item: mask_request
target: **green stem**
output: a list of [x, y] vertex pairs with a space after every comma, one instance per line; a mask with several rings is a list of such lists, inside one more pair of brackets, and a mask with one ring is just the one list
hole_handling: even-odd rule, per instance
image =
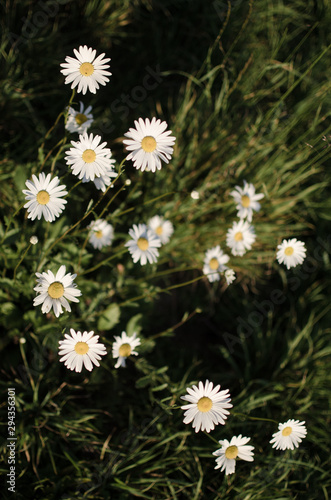
[[16, 279], [16, 274], [17, 270], [24, 259], [28, 251], [32, 245], [30, 242], [29, 244], [22, 256], [20, 260], [16, 266], [14, 270], [14, 276], [13, 274], [14, 282]]

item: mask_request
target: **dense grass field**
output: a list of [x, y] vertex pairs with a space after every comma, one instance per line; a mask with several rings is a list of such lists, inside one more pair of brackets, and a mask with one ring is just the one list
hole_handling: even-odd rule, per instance
[[[330, 76], [331, 10], [328, 0], [127, 0], [121, 1], [15, 0], [1, 4], [1, 80], [0, 238], [1, 410], [1, 448], [2, 498], [46, 500], [147, 498], [151, 499], [327, 500], [331, 497], [330, 456], [330, 259], [331, 247], [330, 224], [331, 80]], [[78, 136], [65, 129], [68, 103], [78, 110], [80, 101], [93, 107], [94, 120], [88, 132], [102, 136], [115, 161], [114, 186], [103, 193], [92, 182], [80, 183], [66, 164], [65, 155]], [[164, 119], [176, 140], [171, 161], [155, 173], [134, 168], [123, 143], [124, 135], [140, 117]], [[207, 434], [183, 423], [182, 398], [187, 388], [207, 380], [230, 391], [233, 406], [226, 421]], [[59, 67], [82, 44], [110, 57], [111, 80], [94, 94], [72, 93]], [[25, 182], [41, 172], [58, 176], [68, 191], [66, 208], [54, 222], [27, 218]], [[238, 218], [232, 191], [246, 180], [264, 195], [260, 211], [253, 214], [256, 242], [243, 256], [233, 255], [226, 243], [227, 232]], [[36, 272], [57, 271], [64, 264], [82, 293], [70, 312], [43, 314], [40, 306], [34, 307]], [[126, 245], [132, 225], [144, 223], [157, 214], [172, 222], [174, 231], [169, 242], [160, 248], [158, 262], [144, 265], [134, 263]], [[71, 372], [59, 359], [59, 342], [71, 329], [98, 334], [108, 353], [92, 371]], [[218, 471], [213, 453], [220, 446], [218, 441], [241, 435], [250, 437], [255, 461], [238, 460], [234, 475]], [[203, 273], [205, 252], [218, 244], [230, 258], [228, 266], [236, 272], [236, 280], [228, 286], [224, 278], [211, 283]], [[305, 421], [308, 434], [297, 449], [274, 450], [269, 442], [281, 423], [290, 419]], [[292, 237], [304, 242], [308, 253], [302, 264], [289, 269], [276, 261], [277, 244]], [[136, 333], [142, 342], [124, 367], [116, 368], [112, 352], [114, 336]], [[98, 250], [89, 243], [89, 224], [102, 217], [114, 227], [113, 244]], [[8, 388], [15, 393], [15, 447], [8, 448]], [[15, 467], [15, 492], [9, 490], [10, 456]], [[31, 236], [37, 236], [38, 244], [29, 243]]]

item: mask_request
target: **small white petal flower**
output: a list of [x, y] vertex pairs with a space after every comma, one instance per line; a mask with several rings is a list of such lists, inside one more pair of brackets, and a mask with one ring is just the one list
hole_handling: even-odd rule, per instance
[[226, 476], [235, 472], [236, 460], [238, 458], [243, 460], [252, 462], [254, 460], [253, 455], [254, 455], [253, 451], [254, 447], [246, 444], [250, 441], [250, 437], [242, 437], [242, 435], [237, 436], [233, 436], [230, 441], [225, 439], [219, 441], [221, 448], [212, 453], [217, 457], [215, 469], [221, 468], [221, 472], [225, 471]]
[[93, 115], [91, 114], [92, 106], [88, 106], [85, 110], [84, 105], [81, 101], [80, 103], [80, 107], [79, 111], [74, 110], [73, 108], [69, 107], [68, 112], [67, 121], [65, 127], [68, 131], [72, 133], [76, 132], [82, 134], [87, 131], [93, 122]]
[[228, 269], [224, 271], [224, 276], [228, 285], [230, 285], [234, 280], [235, 282], [236, 277], [235, 272], [234, 273], [233, 269]]
[[233, 226], [228, 230], [226, 238], [226, 243], [229, 248], [231, 248], [231, 253], [234, 255], [243, 256], [246, 252], [246, 251], [251, 249], [252, 245], [255, 241], [256, 237], [253, 226], [252, 226], [246, 221], [241, 220], [238, 222], [234, 222]]
[[120, 336], [114, 336], [115, 340], [112, 347], [112, 352], [113, 358], [118, 358], [118, 359], [115, 365], [115, 369], [121, 366], [124, 367], [126, 366], [126, 358], [131, 355], [139, 355], [134, 349], [141, 344], [141, 340], [137, 337], [135, 332], [132, 336], [128, 336], [124, 330]]
[[280, 264], [283, 263], [286, 265], [287, 269], [294, 267], [303, 262], [306, 256], [306, 250], [304, 242], [299, 241], [295, 238], [288, 240], [283, 240], [281, 244], [276, 247], [278, 248], [277, 255], [277, 259]]
[[59, 362], [64, 362], [65, 366], [72, 371], [81, 372], [83, 364], [88, 371], [92, 371], [95, 365], [100, 367], [99, 360], [107, 353], [104, 344], [98, 342], [99, 336], [95, 335], [93, 331], [88, 332], [86, 331], [82, 333], [71, 328], [70, 330], [71, 336], [65, 333], [65, 340], [59, 341], [59, 356], [62, 356]]
[[191, 193], [191, 198], [195, 200], [198, 200], [200, 197], [200, 195], [198, 191], [194, 190]]
[[107, 143], [105, 142], [100, 145], [101, 136], [90, 134], [85, 133], [79, 136], [79, 142], [71, 141], [71, 143], [74, 147], [69, 149], [66, 153], [65, 161], [71, 168], [73, 174], [78, 176], [79, 179], [83, 179], [83, 182], [92, 181], [97, 177], [109, 175], [109, 170], [112, 170], [112, 164], [115, 160], [111, 160], [111, 150], [105, 147]]
[[156, 215], [149, 220], [148, 225], [151, 230], [159, 237], [162, 243], [163, 244], [168, 243], [173, 232], [174, 231], [173, 226], [171, 222], [167, 220], [165, 220], [161, 217], [157, 215]]
[[128, 151], [131, 151], [127, 158], [128, 160], [132, 159], [135, 168], [154, 172], [161, 169], [161, 160], [168, 164], [173, 152], [173, 148], [176, 138], [172, 136], [168, 136], [172, 133], [170, 130], [166, 131], [167, 123], [158, 119], [154, 118], [150, 121], [147, 117], [145, 121], [141, 118], [135, 122], [135, 128], [130, 128], [128, 132], [123, 135], [130, 138], [123, 141]]
[[213, 383], [206, 380], [205, 387], [201, 381], [198, 387], [194, 385], [192, 388], [187, 388], [188, 395], [181, 396], [181, 399], [188, 401], [189, 404], [182, 406], [181, 409], [186, 410], [184, 414], [184, 423], [187, 424], [193, 421], [192, 426], [195, 430], [196, 434], [200, 430], [209, 432], [214, 429], [214, 426], [218, 424], [224, 424], [229, 412], [227, 409], [232, 407], [229, 389], [220, 391], [220, 384], [213, 388]]
[[102, 219], [98, 219], [100, 220], [92, 221], [89, 227], [91, 231], [89, 241], [95, 249], [100, 249], [105, 246], [109, 246], [112, 242], [114, 235], [113, 226]]
[[36, 245], [38, 242], [38, 237], [34, 235], [30, 237], [30, 242], [32, 245]]
[[289, 449], [293, 450], [295, 446], [298, 447], [302, 440], [302, 439], [306, 437], [307, 431], [305, 425], [305, 421], [300, 422], [299, 420], [290, 419], [284, 423], [280, 423], [278, 426], [279, 431], [273, 434], [273, 439], [270, 440], [270, 443], [274, 445], [271, 447], [282, 450]]
[[229, 256], [222, 251], [219, 245], [218, 245], [206, 251], [204, 261], [203, 272], [207, 277], [210, 282], [212, 282], [220, 280], [220, 273], [226, 269], [227, 269], [226, 263], [229, 261]]
[[96, 50], [89, 48], [86, 46], [80, 46], [78, 50], [74, 49], [75, 58], [67, 56], [65, 60], [66, 62], [60, 65], [65, 69], [60, 70], [62, 74], [66, 76], [65, 84], [71, 84], [71, 89], [78, 87], [76, 92], [86, 94], [87, 90], [95, 94], [100, 84], [105, 85], [109, 80], [108, 76], [113, 74], [106, 70], [110, 67], [106, 63], [110, 61], [110, 58], [104, 58], [104, 53], [100, 55], [96, 58]]
[[60, 181], [56, 175], [51, 181], [51, 174], [45, 175], [44, 173], [40, 173], [38, 178], [34, 175], [32, 175], [32, 181], [28, 180], [25, 183], [28, 189], [22, 191], [25, 195], [26, 200], [30, 200], [24, 205], [28, 212], [28, 218], [33, 220], [37, 217], [39, 221], [43, 215], [46, 221], [53, 222], [61, 213], [64, 209], [67, 201], [62, 198], [68, 193], [65, 189], [66, 185], [59, 185]]
[[241, 219], [247, 218], [248, 223], [252, 221], [253, 211], [259, 211], [261, 207], [260, 203], [258, 201], [265, 197], [263, 193], [255, 194], [255, 186], [251, 183], [247, 183], [245, 180], [243, 189], [239, 186], [235, 186], [235, 189], [229, 195], [233, 196], [237, 204], [236, 208], [238, 211], [237, 216]]
[[144, 224], [138, 224], [138, 226], [134, 224], [132, 229], [129, 230], [129, 235], [133, 238], [126, 243], [125, 242], [125, 246], [128, 247], [129, 251], [132, 256], [134, 264], [140, 260], [140, 264], [144, 266], [147, 262], [151, 263], [156, 262], [159, 255], [158, 249], [156, 249], [162, 245], [160, 238], [150, 229]]
[[81, 292], [73, 282], [77, 275], [75, 274], [66, 273], [66, 266], [62, 265], [55, 275], [49, 270], [47, 272], [39, 273], [35, 273], [37, 277], [37, 286], [33, 288], [38, 294], [34, 299], [33, 305], [36, 306], [42, 304], [42, 313], [48, 313], [53, 308], [55, 316], [58, 317], [62, 312], [62, 305], [69, 313], [71, 310], [68, 300], [75, 302], [79, 302], [78, 296], [81, 296]]

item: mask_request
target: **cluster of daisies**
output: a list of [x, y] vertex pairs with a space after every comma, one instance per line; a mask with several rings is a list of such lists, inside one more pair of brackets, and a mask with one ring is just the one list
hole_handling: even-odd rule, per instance
[[[92, 106], [80, 102], [77, 110], [69, 105], [65, 119], [65, 127], [68, 132], [78, 134], [78, 141], [71, 140], [71, 147], [65, 152], [65, 161], [74, 176], [84, 183], [93, 182], [96, 189], [104, 192], [112, 186], [117, 175], [111, 150], [100, 136], [87, 132], [93, 122]], [[131, 161], [137, 170], [155, 172], [171, 160], [176, 139], [165, 121], [158, 119], [139, 118], [125, 135], [123, 142], [128, 153], [126, 159]], [[232, 405], [229, 390], [222, 390], [208, 381], [187, 389], [187, 395], [181, 397], [188, 403], [183, 406], [185, 424], [191, 423], [196, 432], [202, 431], [211, 432], [219, 423], [224, 425]], [[110, 59], [103, 54], [96, 56], [96, 50], [81, 45], [78, 50], [74, 49], [75, 58], [68, 56], [61, 65], [66, 84], [71, 84], [71, 88], [84, 95], [89, 91], [94, 94], [101, 85], [106, 85], [111, 75], [108, 63]], [[68, 191], [57, 176], [42, 172], [26, 181], [27, 189], [23, 190], [27, 202], [24, 206], [31, 220], [43, 218], [52, 223], [66, 208]], [[41, 307], [42, 313], [48, 313], [53, 309], [56, 318], [65, 310], [71, 312], [70, 302], [77, 302], [82, 294], [75, 283], [76, 274], [66, 273], [66, 268], [63, 264], [54, 275], [52, 271], [36, 273], [37, 283], [34, 289], [37, 293], [33, 305]], [[243, 256], [254, 244], [256, 236], [252, 223], [253, 213], [261, 209], [260, 201], [265, 195], [255, 192], [254, 185], [244, 181], [243, 187], [238, 186], [229, 194], [235, 199], [239, 220], [227, 231], [226, 242], [233, 256]], [[151, 218], [147, 224], [134, 224], [129, 231], [130, 240], [125, 244], [134, 262], [143, 265], [157, 262], [160, 247], [169, 242], [174, 230], [171, 222], [158, 215]], [[63, 340], [59, 341], [59, 358], [69, 370], [80, 372], [84, 366], [90, 372], [107, 353], [105, 345], [99, 342], [99, 336], [92, 331], [76, 332], [72, 327]], [[213, 453], [216, 458], [216, 469], [220, 468], [226, 475], [234, 473], [237, 459], [253, 461], [254, 447], [248, 444], [251, 438], [240, 435], [218, 441], [222, 447]], [[235, 279], [235, 272], [227, 266], [230, 258], [218, 245], [207, 250], [204, 257], [203, 272], [210, 282], [219, 281], [222, 274], [229, 286]], [[307, 433], [304, 423], [291, 419], [281, 425], [270, 441], [274, 448], [283, 450], [296, 448]], [[121, 336], [116, 336], [112, 346], [112, 356], [116, 361], [115, 368], [125, 367], [127, 358], [138, 353], [135, 349], [142, 343], [139, 337], [122, 332]], [[302, 263], [306, 254], [305, 244], [293, 238], [278, 244], [277, 261], [286, 265], [288, 269]], [[89, 224], [89, 242], [94, 248], [99, 250], [112, 244], [115, 228], [104, 219], [97, 219]], [[199, 199], [199, 193], [195, 190], [191, 194], [192, 199]]]
[[[220, 424], [224, 425], [229, 413], [228, 409], [232, 407], [230, 394], [228, 389], [220, 391], [220, 385], [214, 387], [212, 382], [207, 381], [204, 383], [200, 381], [197, 387], [195, 384], [192, 388], [187, 388], [187, 394], [180, 398], [189, 403], [181, 407], [184, 411], [184, 423], [188, 424], [192, 422], [192, 426], [196, 432], [203, 431], [209, 432], [214, 429], [216, 425]], [[213, 454], [216, 458], [216, 464], [215, 469], [219, 469], [227, 475], [231, 474], [235, 472], [236, 460], [239, 459], [251, 462], [254, 460], [253, 446], [249, 445], [250, 437], [244, 437], [240, 434], [232, 437], [230, 441], [224, 439], [219, 441], [221, 448], [217, 449]], [[287, 422], [278, 424], [278, 431], [272, 435], [271, 443], [273, 448], [282, 450], [291, 449], [298, 446], [307, 433], [305, 422], [301, 422], [297, 420], [289, 419]]]

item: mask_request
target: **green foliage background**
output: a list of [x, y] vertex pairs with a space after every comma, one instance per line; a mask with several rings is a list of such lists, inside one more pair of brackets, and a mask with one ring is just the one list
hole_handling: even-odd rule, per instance
[[[2, 438], [3, 478], [7, 473], [7, 387], [15, 387], [17, 398], [17, 499], [127, 498], [166, 499], [329, 499], [330, 356], [329, 293], [331, 240], [329, 232], [330, 208], [330, 8], [328, 0], [242, 0], [208, 2], [201, 0], [22, 1], [3, 2], [1, 16], [1, 173], [0, 324], [5, 333], [1, 336]], [[76, 183], [62, 159], [72, 137], [64, 137], [63, 117], [45, 139], [47, 133], [71, 97], [58, 66], [73, 49], [85, 44], [111, 57], [111, 82], [93, 95], [74, 97], [92, 105], [95, 122], [89, 131], [103, 135], [119, 166], [125, 156], [122, 138], [135, 119], [155, 116], [166, 120], [177, 139], [172, 162], [154, 175], [138, 172], [128, 161], [113, 190], [93, 209], [102, 194], [86, 183], [72, 190], [62, 216], [53, 224], [28, 220], [23, 206], [25, 181], [41, 169], [61, 176], [69, 189]], [[200, 279], [204, 252], [219, 243], [225, 251], [225, 233], [237, 217], [230, 191], [245, 179], [265, 194], [261, 211], [252, 219], [258, 237], [252, 250], [243, 257], [230, 257], [238, 278], [230, 287]], [[180, 397], [189, 385], [206, 378], [231, 390], [234, 407], [227, 423], [207, 435], [183, 424]], [[62, 264], [78, 274], [77, 283], [83, 294], [80, 303], [58, 319], [32, 307], [36, 270], [56, 269]], [[173, 222], [176, 231], [170, 243], [162, 248], [157, 265], [139, 267], [123, 251], [129, 227], [160, 213]], [[93, 373], [70, 373], [58, 360], [58, 341], [69, 328], [95, 331], [106, 345], [109, 355]], [[240, 434], [251, 436], [255, 451], [254, 463], [238, 462], [235, 475], [226, 477], [214, 468], [213, 453], [219, 440]], [[305, 419], [309, 435], [295, 452], [275, 452], [268, 443], [278, 423], [290, 418]], [[97, 252], [85, 243], [88, 223], [99, 215], [116, 193], [105, 215], [116, 231], [112, 248]], [[111, 352], [112, 341], [123, 329], [144, 339], [137, 358], [129, 361], [126, 369], [115, 370]], [[289, 271], [275, 262], [275, 246], [290, 236], [306, 241], [308, 257], [302, 266]], [[150, 68], [157, 73], [157, 84], [143, 99], [137, 98]], [[65, 233], [92, 207], [91, 214], [77, 227]], [[28, 248], [29, 237], [38, 234], [39, 244]], [[191, 190], [199, 190], [200, 200], [191, 199]], [[2, 490], [11, 499], [5, 483]]]

